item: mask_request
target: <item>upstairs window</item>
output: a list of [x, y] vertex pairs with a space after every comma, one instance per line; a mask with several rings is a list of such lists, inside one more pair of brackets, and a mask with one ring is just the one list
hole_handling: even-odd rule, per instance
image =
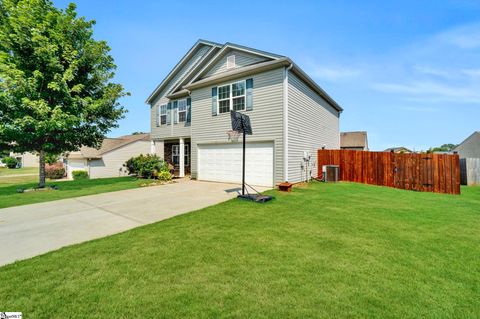
[[221, 113], [225, 113], [230, 111], [230, 85], [224, 85], [226, 86], [222, 86], [218, 87], [218, 112]]
[[241, 81], [230, 84], [218, 87], [218, 113], [226, 113], [231, 111], [229, 110], [241, 111], [245, 110], [245, 87], [246, 89], [245, 81]]
[[160, 124], [162, 125], [166, 125], [167, 123], [167, 105], [165, 104], [160, 106]]
[[186, 99], [182, 100], [179, 100], [178, 103], [178, 122], [185, 122], [187, 119], [187, 103]]

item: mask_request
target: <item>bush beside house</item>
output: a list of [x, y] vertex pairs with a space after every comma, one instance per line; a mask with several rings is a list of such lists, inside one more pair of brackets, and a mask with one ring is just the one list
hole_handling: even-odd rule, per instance
[[89, 179], [88, 172], [83, 170], [76, 170], [72, 172], [72, 173], [73, 180], [84, 180]]
[[169, 181], [173, 178], [170, 172], [169, 173], [168, 165], [165, 161], [161, 159], [156, 155], [149, 154], [145, 155], [142, 154], [138, 156], [130, 158], [124, 165], [128, 170], [129, 174], [134, 174], [139, 177], [146, 178], [156, 178], [163, 181]]
[[55, 163], [53, 164], [47, 164], [45, 168], [45, 170], [46, 178], [53, 179], [60, 179], [64, 177], [66, 172], [64, 167], [62, 163]]
[[2, 161], [9, 169], [13, 169], [17, 167], [18, 163], [18, 161], [13, 157], [6, 157], [2, 159]]

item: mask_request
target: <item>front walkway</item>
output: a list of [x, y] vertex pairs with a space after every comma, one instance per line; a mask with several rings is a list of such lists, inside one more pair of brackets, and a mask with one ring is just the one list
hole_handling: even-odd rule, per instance
[[69, 245], [86, 241], [110, 235], [143, 225], [162, 220], [194, 210], [199, 209], [225, 201], [236, 196], [239, 189], [237, 185], [220, 183], [193, 181], [181, 181], [173, 184], [113, 192], [42, 203], [0, 209], [0, 265], [31, 257]]

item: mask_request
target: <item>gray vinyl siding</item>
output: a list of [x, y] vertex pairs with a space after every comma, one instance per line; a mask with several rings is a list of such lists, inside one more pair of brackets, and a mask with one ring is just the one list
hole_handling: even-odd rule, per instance
[[215, 64], [212, 67], [207, 73], [205, 77], [207, 77], [227, 71], [233, 70], [233, 68], [227, 69], [227, 57], [231, 55], [235, 55], [235, 60], [236, 68], [242, 67], [268, 60], [267, 58], [256, 55], [250, 54], [243, 52], [233, 50], [227, 53]]
[[[289, 182], [300, 182], [305, 177], [305, 173], [301, 167], [304, 151], [309, 151], [313, 161], [317, 162], [317, 156], [316, 151], [325, 145], [327, 149], [339, 149], [340, 145], [339, 118], [339, 113], [333, 107], [290, 71], [288, 83], [288, 175]], [[316, 165], [313, 169], [317, 169]]]
[[[156, 117], [155, 107], [151, 107], [151, 117], [150, 115], [151, 123], [151, 137], [153, 140], [160, 139], [162, 140], [165, 139], [181, 137], [189, 137], [191, 134], [191, 123], [185, 122], [181, 122], [176, 124], [162, 125], [156, 128], [156, 122], [155, 115]], [[168, 103], [169, 100], [165, 98], [160, 99], [159, 105]]]
[[116, 177], [128, 175], [123, 165], [129, 158], [143, 154], [150, 154], [150, 141], [137, 141], [103, 154], [101, 159], [91, 160], [87, 161], [87, 170], [91, 178], [97, 178]]
[[156, 126], [156, 113], [155, 108], [163, 104], [167, 104], [170, 100], [164, 96], [194, 67], [209, 50], [211, 46], [201, 46], [193, 56], [186, 63], [169, 82], [152, 103], [150, 108], [151, 130], [151, 135], [152, 139], [166, 139], [174, 137], [189, 136], [191, 135], [190, 127], [190, 123], [186, 123], [186, 122], [175, 124]]
[[480, 158], [480, 132], [476, 132], [473, 134], [462, 143], [453, 150], [458, 152], [460, 158]]
[[200, 46], [195, 53], [185, 64], [173, 77], [165, 87], [159, 94], [158, 96], [161, 97], [165, 95], [190, 71], [201, 59], [210, 49], [210, 46]]
[[[253, 131], [253, 135], [247, 137], [247, 141], [274, 141], [274, 182], [278, 183], [282, 182], [283, 176], [283, 165], [282, 161], [283, 143], [283, 133], [282, 135], [283, 121], [282, 113], [283, 105], [283, 68], [269, 71], [250, 76], [247, 78], [253, 78], [253, 110], [244, 112], [250, 116]], [[191, 162], [192, 176], [197, 177], [197, 145], [211, 143], [224, 143], [228, 142], [226, 132], [231, 129], [230, 113], [223, 113], [216, 116], [212, 116], [212, 103], [211, 90], [212, 86], [202, 88], [191, 91], [192, 103], [192, 117]], [[219, 83], [215, 86], [224, 84], [225, 83]], [[237, 80], [242, 80], [246, 78], [240, 78]]]

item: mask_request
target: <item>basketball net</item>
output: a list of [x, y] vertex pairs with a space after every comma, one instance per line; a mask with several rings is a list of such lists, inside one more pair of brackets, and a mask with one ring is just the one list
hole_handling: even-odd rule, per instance
[[232, 130], [230, 130], [226, 132], [228, 136], [228, 140], [231, 142], [238, 142], [239, 136], [240, 136], [240, 132]]

